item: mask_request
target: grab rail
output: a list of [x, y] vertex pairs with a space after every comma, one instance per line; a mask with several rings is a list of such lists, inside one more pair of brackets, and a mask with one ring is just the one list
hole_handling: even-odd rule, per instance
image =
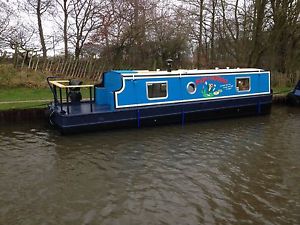
[[[68, 115], [70, 113], [69, 104], [70, 104], [69, 97], [69, 90], [72, 88], [89, 88], [90, 110], [92, 113], [93, 111], [93, 105], [92, 88], [94, 88], [94, 85], [67, 85], [64, 83], [70, 83], [70, 80], [56, 80], [57, 79], [59, 79], [59, 77], [48, 77], [47, 80], [47, 82], [52, 92], [54, 99], [54, 105], [56, 106], [60, 105], [60, 109], [61, 113], [65, 113], [65, 111], [63, 109], [63, 100], [62, 89], [65, 89], [66, 91], [66, 101], [67, 111]], [[57, 94], [57, 88], [59, 88], [59, 99], [58, 101]], [[50, 80], [52, 79], [56, 79], [54, 80]]]

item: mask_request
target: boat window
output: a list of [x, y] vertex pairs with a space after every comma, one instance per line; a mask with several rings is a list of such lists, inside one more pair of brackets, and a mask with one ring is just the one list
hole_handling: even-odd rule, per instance
[[156, 83], [147, 83], [147, 91], [148, 97], [149, 99], [158, 98], [166, 98], [167, 96], [167, 82], [158, 82]]
[[240, 92], [241, 91], [249, 91], [250, 89], [250, 78], [237, 78], [236, 81], [236, 90]]
[[196, 86], [194, 82], [191, 82], [187, 84], [187, 89], [188, 93], [193, 94], [196, 92]]

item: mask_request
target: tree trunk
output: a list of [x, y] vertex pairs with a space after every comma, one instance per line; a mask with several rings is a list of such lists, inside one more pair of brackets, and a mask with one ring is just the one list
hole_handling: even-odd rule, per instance
[[200, 0], [200, 6], [199, 11], [200, 9], [199, 16], [199, 20], [200, 24], [199, 29], [198, 45], [197, 58], [197, 66], [198, 68], [201, 64], [201, 60], [202, 54], [201, 55], [202, 49], [202, 44], [203, 28], [203, 8], [204, 0]]
[[38, 0], [37, 3], [37, 12], [38, 26], [39, 33], [41, 46], [42, 46], [43, 57], [44, 61], [47, 57], [47, 51], [44, 37], [42, 24], [41, 15], [41, 0]]
[[68, 13], [67, 4], [67, 0], [64, 0], [63, 10], [64, 12], [64, 28], [63, 33], [64, 43], [65, 59], [66, 61], [68, 58]]
[[77, 45], [76, 43], [75, 52], [75, 58], [76, 60], [79, 59], [81, 51], [80, 46], [79, 48], [79, 44]]
[[134, 0], [134, 32], [134, 37], [136, 42], [134, 45], [133, 53], [134, 57], [132, 62], [132, 66], [135, 66], [140, 65], [141, 57], [141, 27], [139, 14], [140, 10], [139, 8], [140, 6], [140, 1], [138, 0]]
[[215, 22], [216, 6], [216, 0], [213, 0], [212, 3], [212, 11], [211, 28], [211, 61], [210, 63], [213, 67], [215, 63], [215, 48], [214, 50], [215, 43], [214, 45], [215, 37]]
[[273, 14], [274, 26], [272, 31], [271, 40], [274, 47], [273, 50], [273, 60], [272, 64], [273, 69], [275, 69], [283, 73], [286, 72], [287, 55], [287, 51], [288, 45], [290, 41], [290, 29], [289, 25], [291, 17], [290, 19], [289, 16], [291, 15], [288, 11], [292, 10], [288, 0], [283, 0], [279, 1], [271, 0], [271, 4], [273, 12]]
[[18, 59], [19, 49], [19, 44], [16, 44], [15, 46], [14, 61], [14, 67], [16, 68], [18, 63]]
[[254, 25], [252, 47], [248, 60], [248, 66], [253, 67], [254, 67], [258, 66], [263, 50], [262, 35], [265, 12], [265, 9], [267, 1], [268, 0], [256, 0], [255, 3], [255, 12], [256, 12], [254, 16]]

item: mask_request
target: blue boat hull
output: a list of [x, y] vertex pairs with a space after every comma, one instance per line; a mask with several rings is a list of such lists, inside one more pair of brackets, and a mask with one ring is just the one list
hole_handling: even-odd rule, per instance
[[[151, 126], [174, 123], [184, 124], [189, 122], [228, 117], [244, 116], [257, 115], [261, 115], [270, 113], [272, 100], [272, 95], [267, 95], [246, 97], [231, 99], [213, 100], [189, 103], [174, 104], [146, 107], [134, 108], [111, 111], [98, 111], [70, 114], [62, 114], [59, 109], [50, 109], [50, 120], [53, 125], [59, 129], [61, 133], [75, 133], [90, 130], [101, 129], [99, 130], [121, 127], [139, 127]], [[75, 113], [76, 108], [82, 108], [84, 103], [72, 106]], [[86, 107], [89, 108], [90, 104], [86, 102]]]

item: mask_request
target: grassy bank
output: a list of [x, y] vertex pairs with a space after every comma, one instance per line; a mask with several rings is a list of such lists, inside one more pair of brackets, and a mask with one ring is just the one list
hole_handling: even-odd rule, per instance
[[[37, 71], [25, 69], [22, 70], [17, 68], [14, 68], [12, 64], [0, 64], [0, 110], [16, 109], [33, 108], [38, 108], [46, 106], [47, 101], [43, 102], [39, 100], [50, 100], [52, 96], [47, 86], [46, 77], [51, 74], [44, 73]], [[17, 101], [29, 101], [27, 102], [11, 103]], [[38, 100], [37, 103], [33, 101]]]
[[282, 94], [290, 92], [292, 90], [293, 90], [294, 87], [275, 87], [271, 88], [273, 89], [273, 94]]
[[[18, 109], [33, 108], [37, 108], [46, 107], [48, 103], [52, 100], [53, 96], [47, 84], [46, 80], [47, 76], [51, 76], [51, 74], [44, 73], [37, 71], [25, 69], [22, 70], [14, 68], [11, 64], [0, 64], [0, 110]], [[285, 76], [276, 74], [272, 78], [272, 83], [277, 85], [273, 88], [273, 94], [283, 94], [289, 92], [293, 88], [283, 79]], [[88, 90], [84, 89], [82, 91], [84, 99], [89, 97]], [[94, 82], [85, 79], [84, 83], [92, 83]]]
[[0, 88], [3, 89], [13, 87], [13, 88], [17, 87], [38, 88], [46, 88], [47, 86], [46, 78], [52, 75], [47, 73], [43, 73], [39, 71], [34, 71], [34, 70], [14, 68], [12, 64], [0, 64]]
[[[22, 69], [15, 68], [10, 64], [0, 64], [0, 110], [20, 109], [33, 108], [37, 108], [46, 107], [47, 105], [53, 98], [52, 94], [45, 79], [49, 76], [53, 76], [53, 74], [47, 73], [43, 73], [39, 71], [30, 70], [26, 69], [20, 70]], [[84, 98], [88, 98], [88, 91], [83, 89], [82, 93]], [[88, 80], [85, 80], [84, 83], [92, 83]]]
[[47, 103], [52, 99], [52, 95], [49, 89], [50, 88], [39, 88], [13, 87], [9, 88], [5, 87], [7, 88], [1, 88], [0, 95], [0, 110], [17, 109], [31, 108], [35, 108], [46, 107]]
[[0, 97], [0, 101], [13, 101], [32, 100], [36, 100], [51, 99], [52, 97], [52, 95], [49, 88], [28, 88], [17, 87], [13, 88], [1, 88]]

